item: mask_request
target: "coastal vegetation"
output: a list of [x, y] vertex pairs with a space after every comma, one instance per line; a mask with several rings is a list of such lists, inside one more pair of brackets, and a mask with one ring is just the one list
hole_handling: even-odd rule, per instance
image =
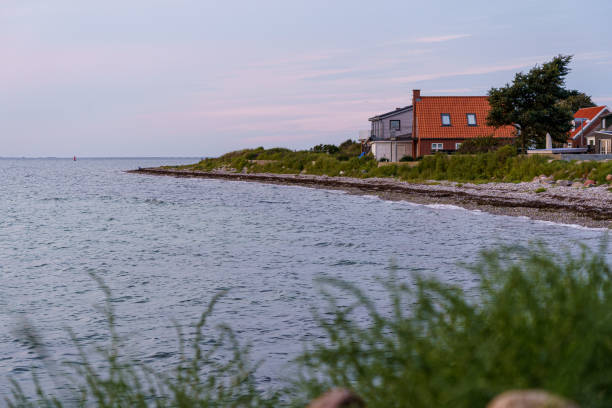
[[536, 177], [543, 175], [560, 180], [580, 180], [589, 179], [601, 184], [609, 183], [605, 176], [612, 173], [612, 162], [580, 161], [569, 162], [536, 155], [531, 156], [518, 154], [515, 145], [500, 146], [485, 141], [473, 141], [466, 149], [480, 150], [480, 153], [447, 155], [441, 153], [423, 158], [417, 161], [396, 163], [386, 163], [382, 166], [370, 155], [359, 157], [359, 144], [349, 140], [334, 149], [316, 147], [310, 150], [297, 151], [281, 148], [266, 149], [262, 147], [254, 149], [246, 149], [225, 154], [217, 158], [207, 158], [195, 164], [175, 167], [180, 169], [206, 171], [221, 170], [250, 173], [305, 174], [364, 178], [377, 177], [393, 177], [404, 181], [421, 182], [428, 180], [444, 180], [460, 182], [514, 182], [531, 181]]
[[356, 391], [370, 407], [482, 407], [496, 395], [510, 389], [540, 388], [576, 401], [582, 407], [602, 408], [612, 406], [612, 272], [604, 257], [608, 247], [604, 242], [599, 250], [567, 251], [561, 256], [537, 244], [529, 248], [505, 248], [484, 252], [477, 263], [465, 266], [472, 275], [473, 287], [462, 287], [423, 275], [400, 276], [400, 271], [392, 268], [391, 275], [378, 280], [388, 293], [389, 303], [383, 306], [374, 302], [365, 290], [345, 281], [328, 279], [322, 281], [324, 302], [314, 313], [323, 335], [314, 343], [305, 344], [305, 352], [293, 363], [298, 374], [284, 387], [263, 391], [255, 385], [256, 364], [251, 363], [247, 349], [228, 326], [211, 327], [207, 322], [221, 293], [214, 298], [200, 320], [189, 331], [193, 335], [185, 336], [178, 330], [180, 359], [173, 371], [159, 372], [141, 362], [132, 361], [122, 353], [124, 341], [116, 332], [112, 308], [108, 301], [106, 312], [111, 334], [109, 344], [101, 349], [104, 362], [93, 364], [88, 353], [76, 345], [80, 361], [67, 363], [67, 372], [50, 362], [36, 336], [26, 336], [58, 388], [50, 390], [35, 377], [33, 393], [27, 393], [15, 383], [13, 395], [6, 400], [9, 407], [60, 407], [65, 406], [136, 407], [304, 407], [307, 401], [332, 387], [347, 387]]

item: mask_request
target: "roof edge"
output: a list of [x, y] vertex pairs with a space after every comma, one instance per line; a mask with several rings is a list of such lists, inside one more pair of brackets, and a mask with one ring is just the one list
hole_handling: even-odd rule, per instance
[[607, 105], [602, 105], [600, 111], [592, 118], [587, 126], [582, 128], [576, 135], [572, 136], [572, 140], [576, 140], [576, 136], [577, 137], [583, 133], [590, 125], [593, 122], [605, 111], [608, 110], [608, 112], [610, 112], [609, 107], [608, 109]]
[[393, 111], [391, 111], [377, 115], [374, 116], [370, 118], [367, 119], [370, 121], [372, 121], [386, 118], [387, 117], [392, 116], [396, 114], [405, 112], [413, 109], [413, 105], [409, 105], [402, 108], [397, 109]]

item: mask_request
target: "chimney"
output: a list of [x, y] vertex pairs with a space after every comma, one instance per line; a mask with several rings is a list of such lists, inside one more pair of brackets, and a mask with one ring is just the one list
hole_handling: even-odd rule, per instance
[[420, 90], [418, 89], [414, 89], [413, 92], [413, 105], [420, 100], [421, 95], [420, 94]]

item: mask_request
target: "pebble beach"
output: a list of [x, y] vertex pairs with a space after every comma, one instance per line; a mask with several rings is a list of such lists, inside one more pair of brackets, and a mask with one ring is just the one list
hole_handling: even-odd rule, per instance
[[545, 177], [539, 177], [530, 182], [514, 183], [491, 183], [479, 184], [436, 181], [417, 183], [407, 182], [389, 178], [365, 178], [333, 177], [303, 174], [239, 173], [222, 170], [208, 172], [165, 168], [140, 168], [129, 172], [134, 173], [184, 177], [196, 177], [307, 186], [315, 188], [338, 189], [353, 194], [373, 194], [388, 200], [404, 200], [422, 204], [442, 204], [458, 206], [471, 210], [480, 210], [494, 214], [527, 217], [531, 219], [594, 228], [612, 228], [612, 194], [608, 185], [584, 187], [581, 183], [555, 182]]

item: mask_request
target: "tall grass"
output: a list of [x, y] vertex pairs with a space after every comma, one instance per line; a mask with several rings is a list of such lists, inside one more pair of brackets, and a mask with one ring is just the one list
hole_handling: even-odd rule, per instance
[[[45, 364], [49, 375], [54, 378], [56, 385], [59, 378], [64, 380], [62, 398], [55, 394], [58, 390], [47, 391], [42, 387], [36, 372], [33, 377], [34, 395], [27, 394], [18, 383], [13, 381], [12, 396], [6, 399], [8, 407], [16, 408], [90, 406], [108, 408], [131, 407], [203, 407], [228, 407], [232, 408], [253, 407], [278, 407], [277, 395], [272, 392], [264, 393], [256, 388], [254, 376], [256, 366], [250, 362], [248, 347], [241, 345], [232, 330], [226, 326], [211, 327], [206, 323], [223, 292], [213, 298], [195, 326], [195, 333], [190, 340], [191, 346], [187, 351], [185, 347], [186, 339], [181, 330], [177, 328], [179, 361], [172, 371], [167, 372], [157, 371], [148, 365], [131, 360], [122, 354], [124, 342], [115, 329], [115, 321], [111, 304], [107, 299], [105, 312], [109, 327], [111, 342], [107, 345], [99, 348], [102, 363], [97, 364], [91, 363], [91, 355], [84, 350], [73, 337], [73, 342], [80, 358], [77, 362], [62, 363], [69, 371], [59, 369], [55, 364]], [[47, 354], [41, 348], [42, 341], [35, 336], [28, 336], [29, 341], [43, 357]], [[99, 280], [108, 300], [111, 291]]]
[[[463, 288], [423, 276], [417, 278], [414, 287], [392, 281], [385, 282], [393, 305], [392, 315], [381, 312], [365, 291], [347, 282], [331, 281], [332, 285], [351, 294], [355, 301], [349, 308], [338, 308], [333, 297], [328, 298], [328, 307], [320, 321], [327, 334], [325, 341], [313, 347], [300, 358], [303, 374], [301, 385], [308, 395], [314, 395], [332, 386], [344, 385], [355, 388], [371, 407], [483, 407], [497, 394], [510, 389], [542, 388], [575, 400], [583, 407], [612, 407], [612, 276], [604, 258], [585, 249], [581, 256], [560, 258], [542, 247], [532, 251], [509, 249], [484, 253], [481, 262], [469, 268], [479, 283], [470, 297]], [[364, 325], [357, 324], [356, 316], [365, 311], [371, 323]]]
[[[560, 256], [540, 246], [531, 249], [505, 248], [484, 253], [476, 264], [466, 266], [473, 276], [474, 286], [470, 290], [420, 274], [407, 281], [394, 274], [379, 282], [387, 288], [391, 306], [383, 307], [368, 296], [368, 291], [346, 281], [326, 280], [322, 296], [326, 301], [315, 315], [325, 336], [318, 342], [305, 345], [305, 352], [294, 362], [299, 373], [292, 386], [270, 394], [258, 390], [254, 381], [255, 365], [249, 362], [248, 350], [238, 342], [230, 329], [221, 326], [211, 348], [202, 349], [207, 318], [213, 309], [216, 298], [197, 324], [190, 354], [183, 351], [184, 340], [179, 343], [181, 358], [175, 369], [168, 373], [160, 373], [124, 358], [118, 334], [114, 333], [112, 311], [108, 313], [113, 341], [103, 352], [105, 363], [96, 365], [82, 349], [80, 364], [70, 365], [73, 393], [69, 399], [53, 398], [53, 392], [39, 386], [37, 394], [29, 395], [15, 385], [14, 395], [7, 400], [10, 407], [58, 407], [71, 405], [109, 407], [257, 407], [300, 406], [329, 388], [340, 386], [352, 388], [363, 397], [370, 408], [385, 407], [482, 407], [497, 394], [515, 388], [542, 388], [576, 401], [583, 407], [601, 408], [612, 406], [612, 274], [604, 256], [608, 247], [604, 245], [595, 253], [583, 247], [581, 254]], [[347, 292], [353, 301], [348, 305], [336, 302], [338, 290]]]
[[593, 179], [599, 184], [607, 184], [606, 176], [612, 173], [612, 162], [569, 162], [547, 158], [549, 157], [517, 155], [514, 145], [507, 145], [493, 151], [475, 154], [456, 154], [452, 155], [440, 154], [425, 157], [414, 167], [396, 164], [391, 164], [380, 167], [371, 155], [359, 158], [359, 144], [344, 142], [337, 151], [318, 146], [309, 151], [292, 151], [285, 149], [249, 149], [229, 153], [218, 158], [205, 159], [196, 164], [181, 167], [196, 170], [230, 169], [252, 173], [304, 174], [366, 178], [373, 177], [392, 177], [407, 181], [444, 180], [463, 182], [489, 182], [493, 181], [510, 182], [530, 181], [541, 175], [551, 176], [556, 179]]

